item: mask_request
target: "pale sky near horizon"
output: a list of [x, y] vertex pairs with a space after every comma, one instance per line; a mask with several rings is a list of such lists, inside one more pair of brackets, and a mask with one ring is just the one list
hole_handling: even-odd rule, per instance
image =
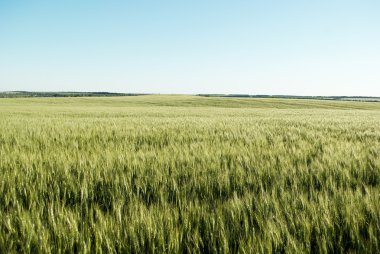
[[0, 0], [0, 91], [97, 91], [151, 93], [219, 93], [254, 94], [380, 96], [380, 0], [318, 0], [314, 1], [298, 0], [257, 1], [229, 0], [154, 1], [140, 0], [127, 1], [73, 0], [52, 1]]

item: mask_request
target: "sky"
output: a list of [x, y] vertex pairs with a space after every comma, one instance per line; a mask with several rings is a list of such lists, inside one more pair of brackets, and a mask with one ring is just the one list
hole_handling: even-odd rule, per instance
[[187, 0], [150, 0], [109, 1], [91, 0], [32, 1], [24, 0], [0, 0], [0, 91], [103, 91], [112, 92], [189, 94], [210, 93], [239, 94], [380, 96], [380, 1], [376, 0], [260, 0]]

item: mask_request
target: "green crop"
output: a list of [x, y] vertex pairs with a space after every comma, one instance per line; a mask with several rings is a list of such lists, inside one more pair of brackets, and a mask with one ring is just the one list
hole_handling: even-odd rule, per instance
[[85, 98], [0, 98], [0, 253], [259, 253], [377, 253], [380, 249], [380, 102], [360, 102], [277, 99], [247, 99], [186, 96], [153, 96]]

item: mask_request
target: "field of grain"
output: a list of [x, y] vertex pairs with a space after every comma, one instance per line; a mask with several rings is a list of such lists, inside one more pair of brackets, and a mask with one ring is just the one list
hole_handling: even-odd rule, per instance
[[315, 100], [211, 98], [191, 96], [150, 96], [86, 98], [0, 98], [0, 253], [266, 253], [377, 253], [380, 249], [380, 102], [319, 101]]

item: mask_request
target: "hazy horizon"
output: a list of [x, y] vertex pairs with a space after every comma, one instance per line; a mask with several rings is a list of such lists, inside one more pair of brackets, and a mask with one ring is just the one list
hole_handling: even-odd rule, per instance
[[286, 1], [194, 1], [188, 2], [150, 1], [128, 2], [76, 1], [69, 0], [52, 2], [42, 1], [25, 2], [21, 1], [0, 1], [0, 91], [34, 91], [38, 92], [57, 91], [174, 94], [240, 94], [263, 95], [330, 96], [359, 96], [380, 97], [380, 34], [377, 30], [380, 26], [380, 2], [370, 1], [327, 1], [309, 2], [298, 0]]
[[305, 95], [283, 94], [251, 94], [229, 93], [230, 94], [222, 93], [146, 93], [132, 92], [134, 93], [128, 92], [121, 92], [99, 91], [25, 91], [19, 90], [17, 91], [0, 91], [0, 93], [53, 93], [51, 94], [58, 93], [63, 93], [61, 94], [70, 93], [86, 93], [93, 94], [98, 93], [113, 94], [117, 94], [124, 95], [122, 94], [149, 95], [171, 95], [176, 96], [174, 95], [182, 96], [180, 95], [187, 96], [206, 96], [210, 95], [215, 96], [232, 96], [230, 97], [239, 96], [262, 96], [285, 97], [287, 96], [292, 97], [327, 97], [325, 98], [332, 97], [337, 97], [360, 98], [380, 98], [380, 96], [371, 96], [349, 95]]

